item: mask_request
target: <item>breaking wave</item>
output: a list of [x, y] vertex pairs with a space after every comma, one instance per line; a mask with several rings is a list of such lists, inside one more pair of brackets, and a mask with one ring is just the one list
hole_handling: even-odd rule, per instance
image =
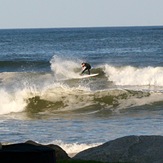
[[106, 64], [95, 67], [94, 66], [90, 73], [99, 73], [98, 77], [86, 79], [74, 79], [79, 76], [81, 68], [80, 66], [81, 60], [77, 60], [65, 59], [54, 56], [50, 62], [51, 66], [51, 72], [4, 72], [0, 73], [0, 115], [19, 112], [36, 113], [46, 112], [55, 113], [72, 112], [89, 114], [101, 112], [104, 110], [111, 112], [117, 110], [125, 109], [136, 106], [148, 105], [163, 101], [163, 67], [135, 67], [129, 66], [117, 67]]
[[79, 113], [83, 113], [87, 114], [100, 112], [106, 109], [108, 112], [113, 111], [117, 109], [124, 109], [135, 106], [139, 106], [153, 103], [158, 101], [162, 101], [163, 97], [163, 94], [159, 92], [153, 92], [139, 91], [120, 89], [116, 89], [92, 91], [90, 89], [83, 87], [70, 87], [66, 85], [58, 83], [59, 84], [55, 84], [42, 88], [41, 90], [36, 88], [35, 89], [31, 88], [21, 90], [17, 90], [13, 93], [10, 93], [4, 90], [0, 89], [1, 97], [1, 105], [0, 114], [7, 114], [13, 112], [22, 112], [22, 111], [30, 113], [39, 113], [43, 112], [52, 113], [63, 113], [70, 112]]
[[163, 93], [158, 93], [138, 91], [128, 90], [117, 89], [111, 90], [95, 91], [90, 91], [78, 88], [71, 88], [63, 86], [58, 86], [60, 87], [56, 87], [53, 89], [51, 88], [42, 94], [42, 96], [36, 96], [28, 99], [28, 101], [27, 110], [31, 112], [37, 112], [48, 111], [57, 113], [60, 112], [67, 112], [84, 113], [88, 114], [92, 113], [96, 113], [106, 110], [110, 111], [108, 112], [113, 111], [121, 109], [126, 109], [130, 107], [146, 105], [147, 104], [151, 104], [160, 101], [162, 101], [163, 97]]
[[141, 86], [145, 85], [156, 86], [163, 86], [163, 67], [142, 67], [144, 68], [134, 67], [130, 66], [118, 67], [111, 66], [106, 64], [104, 67], [104, 71], [109, 80], [113, 82], [117, 85], [136, 85]]

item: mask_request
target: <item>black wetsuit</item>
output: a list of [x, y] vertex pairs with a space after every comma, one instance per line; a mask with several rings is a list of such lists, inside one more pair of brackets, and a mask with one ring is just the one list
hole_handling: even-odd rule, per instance
[[84, 67], [85, 67], [83, 71], [82, 70], [82, 75], [87, 69], [90, 76], [90, 73], [91, 65], [87, 63], [84, 63]]

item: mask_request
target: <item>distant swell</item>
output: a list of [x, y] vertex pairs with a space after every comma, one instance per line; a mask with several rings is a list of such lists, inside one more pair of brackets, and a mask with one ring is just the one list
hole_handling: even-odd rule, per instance
[[0, 68], [1, 72], [5, 71], [8, 72], [19, 71], [17, 72], [26, 71], [39, 71], [40, 69], [44, 70], [47, 69], [49, 70], [50, 63], [45, 61], [0, 61]]

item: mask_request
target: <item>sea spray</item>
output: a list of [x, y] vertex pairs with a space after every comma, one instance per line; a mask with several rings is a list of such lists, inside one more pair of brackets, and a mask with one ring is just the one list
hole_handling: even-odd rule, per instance
[[71, 79], [79, 76], [80, 70], [80, 66], [81, 62], [79, 61], [75, 61], [74, 59], [74, 61], [70, 59], [62, 58], [55, 55], [55, 57], [54, 55], [50, 62], [51, 64], [51, 69], [54, 73], [55, 79], [58, 80]]
[[10, 93], [3, 89], [1, 89], [0, 92], [1, 97], [0, 98], [0, 104], [1, 102], [0, 111], [1, 116], [2, 114], [6, 114], [14, 112], [20, 112], [24, 110], [26, 106], [26, 102], [24, 98], [26, 93], [25, 94], [24, 90], [22, 91], [20, 90], [14, 93]]

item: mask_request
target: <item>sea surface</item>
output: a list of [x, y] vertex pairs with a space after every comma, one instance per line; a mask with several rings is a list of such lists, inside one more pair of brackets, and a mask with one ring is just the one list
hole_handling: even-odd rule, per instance
[[[99, 145], [106, 142], [123, 136], [134, 135], [163, 135], [163, 27], [159, 26], [155, 27], [119, 27], [97, 28], [75, 28], [41, 29], [0, 29], [0, 143], [16, 143], [31, 140], [44, 144], [54, 143], [60, 146], [71, 156], [85, 149]], [[88, 62], [92, 65], [91, 73], [97, 73], [100, 75], [93, 77], [80, 79], [81, 62]]]

